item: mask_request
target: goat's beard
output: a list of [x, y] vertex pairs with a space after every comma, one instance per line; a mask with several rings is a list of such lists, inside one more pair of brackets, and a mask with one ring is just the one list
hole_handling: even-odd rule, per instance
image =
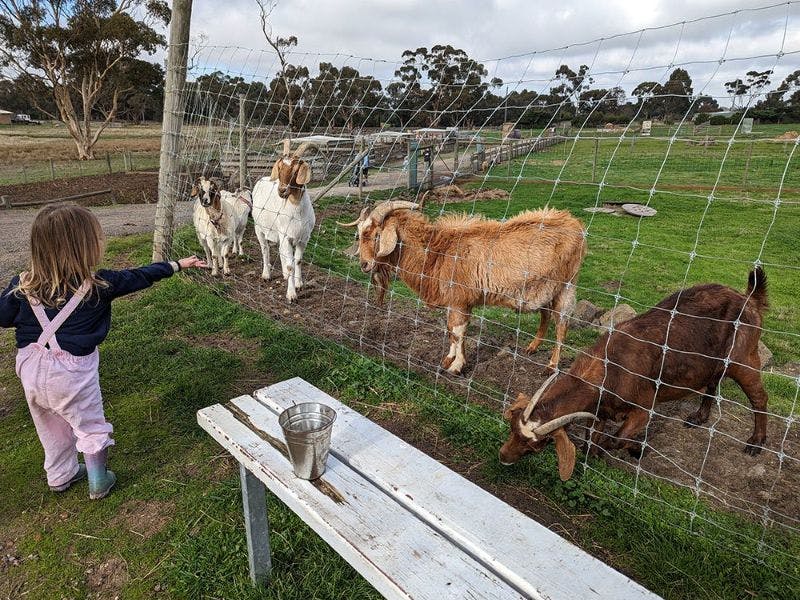
[[376, 297], [375, 295], [376, 302], [380, 307], [385, 303], [385, 297], [389, 284], [389, 271], [387, 267], [383, 265], [377, 266], [372, 275], [372, 282], [376, 289]]

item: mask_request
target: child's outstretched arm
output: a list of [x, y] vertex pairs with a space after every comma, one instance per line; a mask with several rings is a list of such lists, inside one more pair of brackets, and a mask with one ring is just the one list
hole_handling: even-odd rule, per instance
[[109, 284], [108, 288], [100, 291], [101, 295], [105, 295], [109, 300], [147, 288], [159, 280], [169, 277], [178, 271], [189, 268], [205, 268], [205, 262], [195, 256], [190, 256], [177, 261], [159, 262], [137, 268], [116, 271], [108, 270], [98, 270], [98, 276]]

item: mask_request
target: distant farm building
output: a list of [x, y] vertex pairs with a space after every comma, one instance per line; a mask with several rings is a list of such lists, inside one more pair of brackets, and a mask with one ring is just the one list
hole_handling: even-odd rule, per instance
[[0, 125], [10, 125], [12, 121], [13, 113], [9, 111], [0, 110]]

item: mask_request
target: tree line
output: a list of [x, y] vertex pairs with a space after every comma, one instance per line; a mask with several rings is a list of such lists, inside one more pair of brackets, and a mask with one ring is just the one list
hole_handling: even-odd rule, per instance
[[[716, 98], [694, 93], [692, 78], [685, 69], [675, 68], [665, 82], [646, 81], [639, 84], [629, 94], [620, 87], [595, 89], [586, 64], [574, 69], [562, 64], [554, 73], [550, 89], [545, 93], [525, 89], [503, 94], [503, 82], [498, 78], [488, 78], [486, 68], [463, 51], [448, 45], [437, 46], [407, 50], [392, 82], [384, 87], [380, 81], [349, 66], [339, 68], [327, 62], [320, 63], [317, 75], [311, 76], [308, 67], [287, 64], [283, 73], [267, 83], [251, 81], [219, 71], [198, 77], [191, 85], [201, 102], [194, 110], [218, 116], [227, 112], [231, 118], [238, 114], [239, 95], [244, 94], [249, 121], [266, 125], [290, 125], [293, 130], [308, 130], [315, 126], [346, 129], [360, 126], [427, 127], [460, 127], [498, 126], [505, 122], [515, 122], [519, 127], [534, 128], [565, 121], [595, 126], [607, 123], [624, 124], [636, 119], [655, 119], [670, 123], [685, 119], [698, 123], [710, 120], [711, 114], [723, 110]], [[747, 116], [771, 123], [800, 122], [800, 69], [788, 75], [774, 90], [766, 91], [772, 71], [748, 72], [745, 77], [726, 84], [730, 99], [731, 117], [716, 117], [715, 122], [735, 122], [746, 108]]]

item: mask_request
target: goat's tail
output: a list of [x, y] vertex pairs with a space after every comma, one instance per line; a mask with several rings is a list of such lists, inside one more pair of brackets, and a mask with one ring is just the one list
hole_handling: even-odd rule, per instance
[[749, 273], [747, 290], [746, 294], [758, 307], [760, 312], [768, 306], [767, 289], [767, 279], [764, 271], [760, 266]]

